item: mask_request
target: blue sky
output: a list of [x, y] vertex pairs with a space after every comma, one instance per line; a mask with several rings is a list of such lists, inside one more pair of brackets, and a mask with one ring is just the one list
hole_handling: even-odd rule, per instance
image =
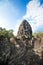
[[18, 30], [19, 26], [23, 19], [26, 19], [30, 24], [32, 28], [33, 32], [43, 31], [43, 0], [0, 0], [0, 27], [2, 27], [8, 29], [13, 29], [14, 31], [15, 36]]

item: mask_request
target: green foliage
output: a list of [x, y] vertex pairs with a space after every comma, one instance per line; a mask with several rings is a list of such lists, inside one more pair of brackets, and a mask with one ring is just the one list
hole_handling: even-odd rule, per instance
[[39, 38], [43, 37], [43, 32], [36, 32], [38, 33], [34, 33], [33, 36], [36, 37], [41, 37]]
[[7, 30], [4, 28], [0, 28], [0, 37], [5, 37], [9, 39], [9, 38], [14, 37], [13, 30], [11, 29], [12, 30]]
[[14, 37], [13, 30], [12, 29], [8, 31], [8, 38]]

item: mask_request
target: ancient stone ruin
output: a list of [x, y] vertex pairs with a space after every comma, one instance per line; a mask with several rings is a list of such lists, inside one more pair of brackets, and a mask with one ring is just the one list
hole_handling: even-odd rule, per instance
[[[10, 38], [10, 43], [7, 38], [6, 38], [1, 39], [0, 37], [0, 65], [43, 65], [43, 60], [42, 62], [43, 58], [43, 54], [42, 52], [42, 56], [41, 60], [39, 55], [35, 53], [34, 48], [35, 48], [34, 45], [34, 41], [33, 43], [34, 38], [32, 41], [32, 29], [29, 23], [25, 20], [23, 20], [23, 21], [20, 25], [17, 35], [17, 37], [15, 38]], [[36, 43], [35, 42], [35, 44], [36, 44]]]
[[32, 38], [32, 29], [29, 23], [25, 20], [24, 19], [22, 23], [21, 23], [17, 34], [18, 38], [23, 39], [23, 38], [26, 39], [27, 37], [28, 40]]

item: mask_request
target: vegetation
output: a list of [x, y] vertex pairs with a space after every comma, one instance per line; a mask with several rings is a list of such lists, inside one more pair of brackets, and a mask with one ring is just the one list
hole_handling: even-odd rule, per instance
[[[13, 33], [13, 30], [12, 29], [8, 30], [4, 29], [6, 28], [1, 28], [0, 26], [0, 38], [3, 37], [5, 37], [9, 39], [13, 37], [15, 37]], [[43, 32], [36, 32], [38, 33], [33, 33], [34, 38], [35, 37], [39, 37], [39, 38], [43, 37]]]
[[36, 32], [38, 33], [34, 33], [33, 36], [35, 37], [39, 37], [39, 38], [43, 37], [43, 32]]
[[12, 28], [11, 30], [7, 30], [4, 28], [0, 28], [0, 38], [4, 37], [10, 39], [11, 37], [15, 37], [14, 36]]

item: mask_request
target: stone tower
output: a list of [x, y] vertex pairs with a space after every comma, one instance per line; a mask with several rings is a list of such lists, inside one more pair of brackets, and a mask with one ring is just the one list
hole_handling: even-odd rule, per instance
[[28, 39], [30, 40], [32, 37], [32, 29], [30, 25], [27, 21], [28, 20], [23, 20], [23, 21], [20, 25], [17, 35], [18, 38], [21, 39], [23, 38]]

